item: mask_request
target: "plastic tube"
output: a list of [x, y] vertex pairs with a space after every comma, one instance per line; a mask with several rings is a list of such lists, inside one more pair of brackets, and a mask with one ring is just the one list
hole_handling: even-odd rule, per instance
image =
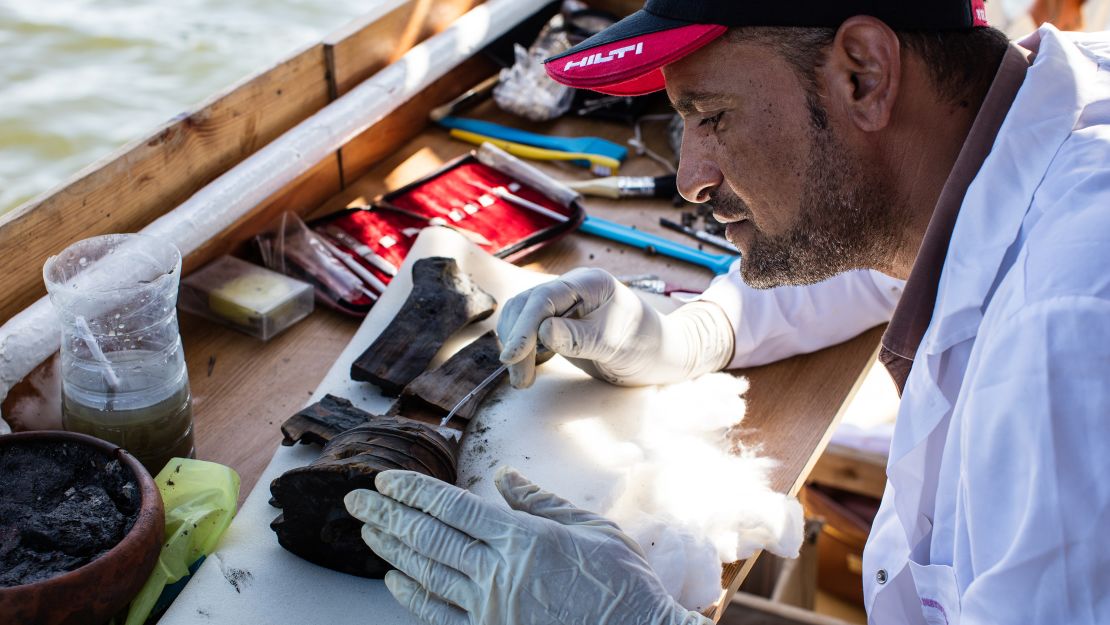
[[[408, 51], [399, 59], [229, 170], [173, 210], [157, 219], [141, 231], [163, 237], [177, 246], [187, 256], [332, 153], [401, 106], [455, 66], [455, 61], [471, 56], [548, 3], [544, 0], [490, 0], [457, 19], [450, 27]], [[60, 328], [48, 300], [44, 297], [0, 326], [0, 402], [10, 390], [58, 349]], [[0, 434], [8, 429], [0, 414]]]

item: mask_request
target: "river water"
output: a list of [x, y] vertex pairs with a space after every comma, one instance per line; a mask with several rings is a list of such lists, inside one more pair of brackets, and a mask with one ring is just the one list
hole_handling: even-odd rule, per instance
[[378, 4], [373, 0], [0, 0], [0, 214], [65, 181], [70, 176], [130, 141], [143, 138], [157, 126], [220, 91], [312, 43]]

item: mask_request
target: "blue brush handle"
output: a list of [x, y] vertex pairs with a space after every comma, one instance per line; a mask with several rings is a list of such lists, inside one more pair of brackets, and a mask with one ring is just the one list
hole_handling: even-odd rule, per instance
[[532, 133], [514, 128], [480, 120], [447, 116], [437, 122], [446, 128], [462, 130], [494, 138], [542, 148], [567, 152], [577, 152], [607, 156], [623, 162], [626, 158], [628, 153], [626, 148], [618, 144], [597, 137], [558, 137]]
[[579, 229], [582, 232], [609, 239], [641, 249], [651, 248], [657, 253], [708, 268], [718, 275], [726, 274], [732, 265], [739, 257], [732, 255], [713, 254], [626, 226], [588, 215]]

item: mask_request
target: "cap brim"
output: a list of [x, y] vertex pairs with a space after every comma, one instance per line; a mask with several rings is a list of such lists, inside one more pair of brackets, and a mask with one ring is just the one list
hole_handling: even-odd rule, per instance
[[640, 10], [569, 50], [545, 61], [545, 69], [550, 77], [561, 84], [576, 88], [587, 89], [611, 95], [626, 96], [642, 95], [661, 90], [665, 87], [662, 68], [709, 44], [727, 31], [726, 25], [700, 24], [660, 17], [644, 10]]

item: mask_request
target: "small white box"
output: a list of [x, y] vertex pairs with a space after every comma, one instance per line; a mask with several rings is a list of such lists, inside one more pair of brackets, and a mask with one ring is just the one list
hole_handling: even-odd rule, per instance
[[181, 309], [239, 330], [264, 341], [268, 340], [311, 313], [314, 306], [314, 291], [311, 285], [231, 256], [223, 256], [183, 279], [179, 302]]

